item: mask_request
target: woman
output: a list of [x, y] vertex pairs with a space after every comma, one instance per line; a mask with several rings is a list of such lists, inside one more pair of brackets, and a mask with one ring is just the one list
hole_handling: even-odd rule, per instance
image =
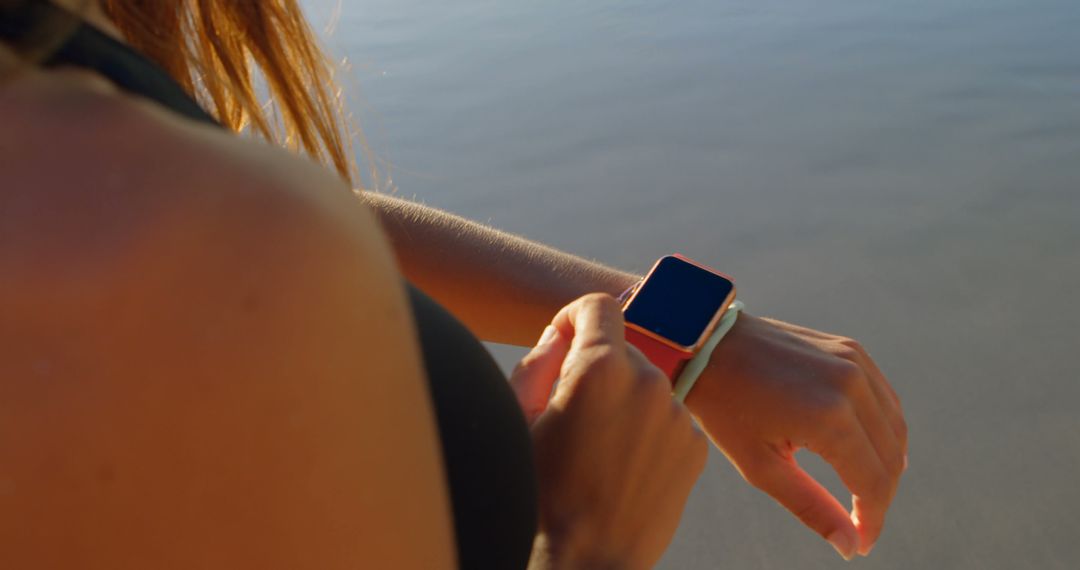
[[[16, 466], [0, 487], [6, 513], [20, 513], [22, 525], [2, 530], [21, 559], [160, 565], [160, 560], [207, 565], [438, 567], [454, 564], [454, 535], [461, 565], [472, 565], [467, 507], [447, 437], [445, 384], [431, 378], [435, 414], [425, 395], [420, 355], [431, 374], [441, 336], [427, 334], [423, 316], [440, 310], [414, 289], [401, 290], [384, 236], [335, 178], [304, 162], [202, 126], [117, 91], [126, 78], [81, 72], [26, 69], [27, 54], [63, 34], [50, 30], [0, 52], [0, 70], [12, 76], [1, 89], [5, 184], [0, 262], [9, 278], [1, 291], [4, 361], [3, 434], [28, 434], [1, 446], [2, 464]], [[514, 387], [532, 416], [540, 511], [533, 564], [559, 566], [606, 563], [647, 567], [663, 552], [704, 456], [684, 409], [661, 396], [664, 379], [621, 340], [619, 317], [609, 297], [578, 297], [592, 291], [619, 292], [636, 278], [422, 207], [376, 195], [365, 196], [385, 228], [405, 275], [487, 339], [523, 343], [557, 312], [553, 330], [515, 372]], [[847, 557], [873, 547], [902, 469], [907, 437], [897, 399], [866, 353], [851, 341], [768, 320], [744, 318], [716, 353], [711, 367], [687, 402], [710, 436], [750, 480], [791, 509]], [[189, 62], [201, 71], [218, 120], [232, 127], [250, 119], [257, 132], [268, 132], [235, 56], [250, 48], [268, 73], [296, 145], [348, 172], [325, 86], [325, 69], [293, 4], [199, 1], [199, 18], [190, 18], [187, 4], [113, 2], [83, 6], [80, 17], [149, 54], [184, 86], [191, 87]], [[805, 444], [832, 461], [856, 496], [854, 520], [791, 460], [798, 444]], [[626, 408], [651, 410], [649, 422], [627, 420]], [[562, 368], [552, 412], [542, 410]], [[439, 451], [446, 457], [448, 490], [440, 468]], [[421, 326], [412, 330], [410, 304]]]

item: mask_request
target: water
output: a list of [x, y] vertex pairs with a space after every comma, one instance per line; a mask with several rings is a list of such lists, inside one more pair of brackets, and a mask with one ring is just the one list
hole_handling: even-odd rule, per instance
[[[347, 3], [330, 45], [353, 64], [349, 93], [375, 154], [401, 194], [612, 264], [641, 271], [664, 252], [681, 251], [737, 276], [742, 299], [756, 312], [859, 338], [868, 346], [903, 398], [911, 429], [911, 462], [876, 553], [859, 565], [870, 568], [1073, 568], [1080, 563], [1080, 364], [1080, 334], [1080, 133], [1080, 4], [1063, 0], [906, 0], [872, 3], [850, 0], [733, 2], [729, 0], [546, 2], [356, 0]], [[748, 487], [718, 453], [697, 489], [662, 568], [834, 568], [842, 564], [831, 549], [764, 496]], [[316, 21], [326, 21], [327, 0], [308, 0]], [[806, 458], [810, 469], [840, 490], [821, 462]], [[499, 347], [500, 361], [508, 367], [521, 352]]]

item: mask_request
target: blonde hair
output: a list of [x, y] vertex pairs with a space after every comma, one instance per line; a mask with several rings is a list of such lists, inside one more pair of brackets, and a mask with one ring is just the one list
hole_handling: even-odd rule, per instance
[[[334, 79], [334, 66], [320, 47], [296, 0], [101, 0], [107, 14], [133, 47], [158, 64], [225, 126], [235, 131], [248, 129], [270, 141], [307, 154], [335, 170], [348, 182], [357, 183], [357, 169], [352, 154], [352, 130], [344, 113], [341, 91]], [[254, 70], [258, 67], [271, 100], [265, 106], [259, 100]]]

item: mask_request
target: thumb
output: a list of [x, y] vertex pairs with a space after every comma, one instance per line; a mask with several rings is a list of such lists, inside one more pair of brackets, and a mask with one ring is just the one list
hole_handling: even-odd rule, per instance
[[802, 521], [805, 525], [825, 538], [844, 559], [849, 560], [856, 554], [859, 545], [859, 536], [849, 514], [840, 502], [796, 463], [794, 457], [785, 458], [770, 453], [768, 458], [755, 463], [755, 473], [743, 472], [744, 478], [775, 499]]
[[537, 344], [516, 366], [510, 378], [510, 384], [530, 426], [546, 409], [555, 383], [559, 376], [560, 369], [569, 349], [570, 343], [555, 327], [548, 325]]

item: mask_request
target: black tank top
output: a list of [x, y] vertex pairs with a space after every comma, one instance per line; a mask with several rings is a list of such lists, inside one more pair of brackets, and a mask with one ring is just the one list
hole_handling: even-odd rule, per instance
[[[500, 369], [479, 341], [459, 322], [434, 301], [411, 284], [406, 285], [420, 339], [430, 392], [436, 413], [449, 491], [451, 496], [459, 566], [463, 568], [513, 569], [526, 568], [537, 524], [537, 493], [529, 433], [520, 409]], [[191, 120], [220, 126], [185, 91], [160, 68], [135, 51], [81, 21], [77, 17], [43, 0], [30, 0], [13, 9], [0, 9], [0, 39], [17, 45], [44, 22], [67, 22], [71, 34], [44, 64], [48, 67], [75, 66], [95, 71], [124, 90], [155, 102]]]

